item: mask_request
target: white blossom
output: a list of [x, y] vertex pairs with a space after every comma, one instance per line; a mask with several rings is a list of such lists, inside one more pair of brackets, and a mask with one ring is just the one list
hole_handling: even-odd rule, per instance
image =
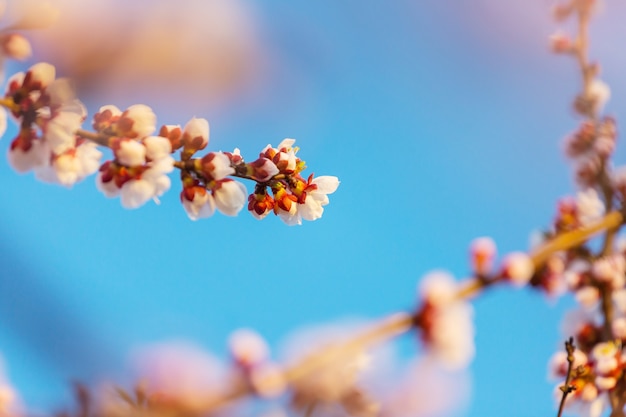
[[203, 118], [192, 118], [185, 126], [183, 130], [183, 135], [187, 137], [191, 141], [199, 139], [198, 149], [203, 149], [208, 144], [209, 140], [210, 129], [209, 124], [207, 120]]
[[122, 115], [122, 117], [132, 120], [132, 126], [130, 132], [131, 136], [142, 138], [148, 136], [154, 132], [156, 128], [156, 116], [150, 107], [142, 104], [136, 104], [138, 105], [133, 105], [126, 109]]
[[17, 147], [8, 151], [8, 160], [13, 169], [20, 173], [25, 173], [37, 167], [43, 166], [47, 163], [50, 156], [50, 150], [46, 143], [38, 140], [32, 141], [30, 149], [24, 152], [21, 148]]
[[152, 394], [164, 394], [181, 406], [189, 410], [200, 410], [205, 403], [207, 396], [218, 395], [225, 391], [224, 384], [225, 369], [217, 358], [193, 345], [178, 342], [158, 345], [140, 350], [136, 356], [136, 364], [138, 371], [138, 377], [145, 382], [148, 392]]
[[583, 226], [587, 225], [601, 218], [605, 212], [605, 207], [596, 190], [592, 188], [589, 188], [585, 190], [577, 193], [576, 203], [579, 219]]
[[239, 329], [230, 335], [228, 343], [230, 350], [232, 356], [238, 364], [247, 367], [258, 365], [265, 361], [269, 355], [269, 347], [263, 338], [256, 332], [250, 329]]
[[142, 179], [138, 179], [136, 180], [130, 180], [123, 184], [120, 191], [121, 203], [124, 208], [133, 209], [143, 206], [148, 201], [155, 195], [155, 185], [149, 181]]
[[339, 185], [339, 181], [337, 177], [331, 176], [321, 176], [313, 179], [310, 183], [315, 185], [317, 189], [307, 192], [304, 204], [298, 204], [298, 212], [304, 220], [312, 221], [321, 218], [324, 210], [323, 206], [329, 203], [328, 194], [331, 194], [335, 192]]
[[599, 301], [600, 295], [598, 288], [591, 286], [585, 286], [575, 292], [575, 297], [578, 302], [584, 307], [589, 309], [595, 307]]
[[503, 267], [505, 277], [516, 286], [520, 287], [526, 285], [532, 277], [534, 272], [534, 265], [530, 256], [522, 252], [514, 252], [506, 255], [502, 262], [502, 269]]
[[32, 84], [39, 83], [42, 89], [46, 87], [55, 80], [56, 72], [55, 68], [53, 65], [46, 63], [37, 63], [30, 67], [26, 74], [30, 74], [30, 83]]
[[170, 156], [172, 151], [170, 141], [166, 138], [159, 136], [151, 136], [144, 138], [143, 143], [146, 149], [146, 157], [152, 160], [157, 160], [165, 158]]
[[302, 206], [295, 203], [293, 203], [288, 211], [284, 210], [278, 206], [277, 210], [277, 214], [282, 221], [287, 225], [291, 226], [296, 225], [302, 225], [302, 217], [298, 210], [299, 207]]
[[610, 87], [603, 81], [598, 79], [594, 79], [589, 85], [588, 91], [587, 93], [589, 97], [593, 102], [593, 106], [596, 113], [602, 111], [606, 103], [609, 99], [611, 94]]
[[214, 188], [213, 195], [217, 209], [222, 213], [229, 216], [236, 216], [246, 204], [247, 196], [247, 189], [243, 184], [237, 181], [225, 179], [221, 182], [215, 190]]
[[146, 161], [146, 147], [142, 144], [134, 140], [121, 140], [119, 147], [120, 148], [115, 150], [115, 154], [118, 161], [123, 165], [130, 167], [139, 166], [143, 165]]
[[181, 199], [183, 206], [189, 218], [194, 221], [199, 219], [211, 217], [215, 211], [215, 201], [212, 195], [205, 189], [199, 189], [194, 192], [193, 198], [190, 202], [184, 195]]

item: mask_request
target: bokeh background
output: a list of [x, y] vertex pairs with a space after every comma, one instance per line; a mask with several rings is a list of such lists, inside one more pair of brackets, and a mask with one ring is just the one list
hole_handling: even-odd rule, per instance
[[[251, 158], [268, 143], [276, 144], [286, 137], [295, 137], [311, 173], [337, 175], [342, 183], [320, 221], [289, 228], [273, 216], [259, 222], [243, 211], [237, 219], [220, 215], [198, 222], [189, 221], [179, 203], [177, 181], [158, 206], [152, 203], [132, 212], [99, 194], [91, 178], [69, 190], [40, 183], [31, 175], [19, 176], [5, 163], [0, 165], [0, 345], [6, 371], [25, 402], [36, 410], [53, 411], [70, 401], [69, 381], [127, 377], [128, 357], [141, 346], [169, 340], [189, 340], [223, 355], [227, 336], [235, 328], [252, 326], [276, 346], [295, 328], [347, 317], [374, 318], [413, 306], [418, 279], [432, 269], [447, 269], [460, 279], [468, 273], [467, 245], [474, 237], [494, 237], [501, 253], [527, 249], [530, 233], [551, 223], [557, 198], [576, 191], [559, 143], [577, 124], [570, 104], [581, 83], [573, 61], [549, 53], [547, 37], [561, 26], [550, 19], [551, 0], [511, 0], [277, 1], [271, 0], [93, 1], [57, 0], [62, 12], [58, 28], [33, 34], [36, 56], [58, 65], [60, 75], [73, 75], [91, 114], [104, 104], [129, 105], [142, 102], [153, 107], [161, 123], [184, 123], [194, 115], [211, 121], [211, 150], [239, 149]], [[543, 416], [554, 414], [553, 383], [546, 380], [546, 360], [562, 344], [559, 321], [572, 300], [549, 300], [534, 291], [500, 288], [486, 294], [475, 301], [477, 356], [471, 368], [471, 399], [455, 413], [459, 416]], [[625, 61], [623, 51], [625, 3], [607, 2], [592, 29], [592, 56], [599, 59], [613, 95], [607, 109], [620, 120], [626, 106]], [[402, 352], [409, 354], [414, 340], [406, 338]], [[13, 126], [1, 143], [8, 148]], [[27, 66], [9, 64], [9, 73]], [[616, 159], [623, 161], [623, 148], [619, 148]]]

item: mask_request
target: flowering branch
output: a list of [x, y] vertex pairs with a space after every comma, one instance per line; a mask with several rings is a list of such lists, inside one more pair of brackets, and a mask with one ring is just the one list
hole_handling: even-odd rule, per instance
[[[474, 354], [471, 298], [496, 285], [533, 286], [552, 296], [571, 291], [581, 306], [578, 319], [569, 319], [573, 335], [552, 360], [553, 375], [566, 380], [560, 388], [559, 417], [568, 405], [577, 404], [595, 417], [610, 409], [613, 417], [623, 416], [626, 399], [626, 358], [622, 352], [626, 337], [626, 249], [615, 240], [626, 216], [626, 168], [612, 170], [610, 161], [618, 135], [614, 118], [600, 115], [610, 92], [607, 85], [598, 79], [599, 66], [589, 62], [589, 25], [596, 3], [592, 0], [569, 0], [555, 8], [557, 20], [576, 17], [579, 29], [574, 42], [561, 34], [552, 38], [553, 51], [574, 56], [582, 75], [582, 89], [573, 106], [583, 119], [578, 130], [565, 141], [566, 154], [574, 161], [576, 182], [582, 189], [575, 198], [560, 200], [553, 226], [544, 236], [544, 241], [528, 253], [509, 253], [496, 264], [496, 244], [489, 238], [477, 238], [470, 246], [471, 278], [460, 283], [441, 271], [429, 274], [421, 281], [419, 298], [413, 311], [390, 315], [366, 330], [318, 348], [287, 367], [271, 362], [266, 342], [253, 331], [238, 331], [230, 339], [231, 362], [227, 381], [215, 390], [183, 391], [168, 374], [165, 381], [151, 381], [148, 387], [137, 386], [132, 395], [118, 388], [116, 398], [124, 401], [120, 410], [118, 402], [104, 402], [103, 410], [91, 411], [89, 394], [83, 389], [77, 389], [80, 417], [131, 415], [208, 415], [244, 397], [273, 398], [287, 393], [291, 406], [307, 417], [329, 405], [342, 407], [349, 415], [368, 417], [384, 414], [386, 403], [373, 401], [359, 384], [358, 375], [366, 365], [366, 354], [374, 346], [414, 330], [423, 342], [426, 355], [450, 371], [466, 368]], [[276, 147], [266, 146], [252, 162], [246, 162], [238, 150], [200, 154], [209, 144], [209, 124], [205, 119], [193, 118], [185, 125], [162, 125], [157, 133], [156, 116], [148, 106], [138, 104], [123, 110], [111, 105], [101, 107], [92, 118], [92, 131], [82, 128], [88, 113], [74, 93], [69, 80], [56, 78], [54, 66], [39, 63], [9, 79], [7, 90], [0, 103], [16, 120], [19, 132], [10, 145], [9, 161], [18, 172], [34, 171], [39, 179], [69, 186], [97, 172], [97, 187], [108, 197], [120, 196], [123, 207], [138, 208], [151, 199], [157, 200], [171, 186], [168, 174], [177, 168], [182, 185], [181, 202], [191, 220], [212, 216], [216, 210], [234, 216], [246, 205], [251, 214], [260, 219], [272, 212], [290, 225], [320, 218], [339, 182], [335, 176], [301, 176], [307, 165], [298, 157], [294, 139], [285, 139]], [[8, 56], [18, 57], [25, 47], [21, 39], [3, 48]], [[102, 164], [99, 147], [108, 148], [114, 157]], [[603, 238], [600, 250], [593, 250], [589, 241], [594, 235]], [[249, 195], [244, 185], [232, 178], [254, 181], [254, 191]], [[0, 416], [5, 408], [0, 395]]]

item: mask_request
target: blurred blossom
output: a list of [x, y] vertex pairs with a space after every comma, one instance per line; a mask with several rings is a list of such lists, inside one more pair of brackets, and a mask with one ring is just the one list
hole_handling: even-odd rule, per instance
[[152, 401], [162, 403], [162, 405], [179, 406], [189, 410], [201, 409], [207, 398], [222, 393], [227, 388], [225, 383], [226, 369], [216, 357], [194, 345], [180, 342], [165, 343], [140, 350], [135, 356], [134, 362], [137, 369], [139, 380], [145, 383], [147, 393]]
[[382, 414], [387, 417], [426, 417], [446, 415], [465, 407], [469, 399], [470, 389], [469, 377], [463, 372], [448, 372], [442, 369], [438, 363], [427, 356], [425, 359], [416, 360], [408, 366], [404, 367], [405, 371], [397, 380], [383, 404]]
[[[375, 350], [362, 348], [353, 350], [347, 357], [344, 355], [311, 373], [295, 380], [291, 385], [293, 392], [293, 405], [301, 410], [305, 410], [313, 404], [323, 409], [337, 404], [352, 415], [366, 416], [377, 415], [380, 408], [379, 400], [373, 398], [376, 392], [370, 392], [364, 388], [377, 385], [375, 381], [388, 361], [384, 350]], [[287, 362], [293, 363], [314, 353], [323, 348], [327, 354], [333, 355], [340, 348], [341, 344], [366, 328], [363, 323], [353, 322], [305, 328], [294, 334], [287, 342], [284, 349]]]
[[261, 58], [264, 54], [255, 14], [248, 4], [240, 0], [188, 0], [174, 3], [166, 0], [131, 2], [116, 0], [102, 0], [86, 2], [79, 0], [53, 0], [59, 12], [57, 23], [45, 31], [32, 33], [37, 55], [58, 65], [60, 72], [76, 80], [80, 94], [91, 94], [99, 101], [127, 95], [150, 96], [150, 100], [179, 98], [179, 103], [192, 101], [215, 102], [230, 96], [253, 84], [263, 69]]

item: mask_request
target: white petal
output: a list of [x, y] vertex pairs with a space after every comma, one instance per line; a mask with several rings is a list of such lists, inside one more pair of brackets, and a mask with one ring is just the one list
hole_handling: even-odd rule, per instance
[[127, 182], [122, 186], [121, 193], [121, 202], [122, 206], [128, 209], [134, 209], [143, 205], [154, 196], [155, 187], [151, 182], [141, 179], [137, 180], [132, 180]]
[[317, 192], [325, 194], [330, 194], [334, 193], [337, 189], [340, 182], [336, 176], [320, 176], [312, 180], [312, 183], [317, 185]]

